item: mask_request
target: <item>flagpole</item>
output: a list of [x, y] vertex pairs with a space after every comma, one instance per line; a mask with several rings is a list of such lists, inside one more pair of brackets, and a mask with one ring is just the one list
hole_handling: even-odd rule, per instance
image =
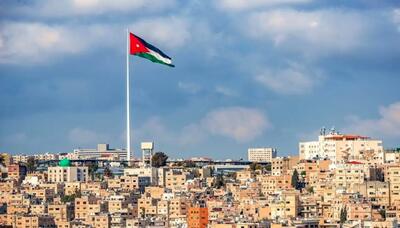
[[127, 34], [127, 41], [126, 60], [126, 97], [127, 95], [126, 104], [126, 121], [127, 127], [126, 125], [127, 131], [126, 139], [127, 147], [127, 157], [128, 165], [131, 158], [131, 142], [130, 115], [130, 75], [129, 68], [130, 42], [129, 31], [128, 29], [126, 30]]

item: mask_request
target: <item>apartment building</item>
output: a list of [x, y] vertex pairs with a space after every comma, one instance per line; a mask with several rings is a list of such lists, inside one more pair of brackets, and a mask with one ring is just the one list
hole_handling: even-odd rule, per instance
[[381, 140], [374, 140], [364, 136], [339, 134], [335, 132], [333, 132], [327, 135], [321, 135], [318, 137], [318, 141], [300, 142], [299, 145], [299, 155], [300, 159], [328, 159], [335, 163], [338, 163], [350, 161], [363, 161], [370, 164], [379, 164], [385, 162], [385, 152]]
[[350, 191], [353, 193], [358, 193], [362, 196], [371, 201], [373, 205], [375, 205], [379, 206], [383, 209], [388, 208], [390, 205], [390, 182], [370, 181], [366, 181], [363, 183], [358, 183], [353, 185]]
[[57, 183], [68, 182], [72, 182], [76, 181], [80, 182], [84, 182], [88, 181], [88, 167], [81, 166], [79, 167], [71, 166], [67, 167], [60, 166], [56, 167], [49, 167], [47, 172], [48, 176], [48, 181], [51, 182]]
[[385, 167], [385, 173], [384, 178], [385, 176], [385, 181], [390, 183], [390, 205], [393, 206], [400, 206], [400, 165], [389, 165]]
[[18, 181], [22, 181], [27, 174], [27, 170], [26, 166], [18, 164], [11, 164], [7, 167], [8, 173], [7, 171], [8, 177], [8, 178], [13, 179]]
[[281, 219], [294, 218], [298, 216], [300, 212], [300, 208], [299, 193], [295, 191], [284, 191], [279, 194], [275, 196], [269, 206], [270, 206], [271, 210], [271, 218], [274, 219]]
[[106, 211], [106, 205], [100, 201], [100, 199], [94, 196], [90, 195], [91, 196], [84, 196], [76, 198], [75, 199], [75, 218], [84, 220], [87, 219], [87, 215], [92, 215]]
[[248, 161], [255, 162], [271, 162], [273, 158], [275, 158], [277, 155], [277, 150], [274, 148], [269, 148], [263, 147], [265, 148], [249, 148], [248, 151]]
[[277, 176], [284, 175], [288, 173], [288, 171], [292, 170], [295, 165], [299, 162], [299, 157], [297, 156], [290, 156], [288, 157], [277, 157], [272, 159], [271, 168], [271, 173], [273, 176]]
[[188, 209], [187, 218], [188, 228], [206, 228], [208, 224], [208, 209], [205, 207], [191, 207]]
[[177, 192], [186, 191], [186, 182], [189, 178], [189, 173], [180, 169], [170, 169], [172, 170], [168, 170], [166, 173], [165, 183], [167, 188], [172, 190], [173, 192]]
[[53, 217], [56, 225], [60, 223], [61, 222], [66, 222], [71, 221], [74, 217], [74, 207], [72, 204], [68, 203], [66, 204], [49, 204], [48, 207], [48, 214]]

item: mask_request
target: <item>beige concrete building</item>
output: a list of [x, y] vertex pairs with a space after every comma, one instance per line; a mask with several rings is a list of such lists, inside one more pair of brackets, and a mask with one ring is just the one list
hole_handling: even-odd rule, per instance
[[335, 170], [335, 178], [334, 180], [337, 188], [341, 188], [347, 191], [355, 184], [362, 184], [368, 177], [368, 175], [365, 170], [365, 166], [362, 164], [356, 164], [352, 163], [350, 164], [345, 164], [337, 166]]
[[106, 205], [100, 201], [100, 199], [93, 196], [81, 196], [83, 197], [75, 198], [75, 218], [84, 220], [87, 219], [87, 216], [106, 211]]
[[68, 167], [64, 167], [58, 166], [60, 167], [49, 167], [48, 170], [48, 181], [57, 183], [64, 182], [72, 182], [76, 181], [80, 182], [84, 182], [88, 181], [88, 167], [83, 167], [85, 166], [79, 167], [72, 167], [74, 166]]
[[275, 158], [277, 155], [277, 150], [274, 148], [249, 148], [248, 151], [248, 161], [255, 162], [271, 162], [273, 158]]
[[8, 224], [14, 226], [18, 228], [24, 228], [28, 227], [32, 228], [47, 227], [56, 227], [55, 223], [52, 217], [44, 215], [14, 215], [12, 219], [12, 224]]
[[275, 176], [268, 176], [260, 175], [256, 178], [260, 183], [261, 187], [261, 191], [266, 197], [266, 195], [275, 193], [275, 192], [284, 190], [288, 190], [292, 189], [291, 182], [291, 174], [285, 174], [287, 175]]
[[74, 217], [74, 207], [72, 204], [68, 203], [66, 204], [52, 204], [48, 205], [48, 214], [53, 217], [56, 224], [63, 222], [71, 221]]
[[385, 172], [385, 181], [390, 183], [390, 202], [391, 206], [400, 206], [400, 165], [390, 165], [386, 167]]
[[355, 193], [359, 193], [364, 197], [372, 202], [373, 205], [375, 205], [379, 206], [383, 208], [386, 208], [390, 206], [390, 183], [388, 182], [372, 181], [365, 181], [367, 182], [354, 184], [351, 189], [351, 192]]
[[277, 157], [272, 159], [271, 168], [271, 174], [274, 176], [278, 176], [287, 174], [289, 170], [293, 169], [293, 168], [299, 161], [299, 157], [297, 156], [291, 156], [287, 157]]
[[86, 220], [88, 225], [92, 226], [94, 228], [109, 228], [111, 225], [111, 218], [109, 214], [105, 213], [100, 213], [98, 214], [94, 214], [88, 215], [87, 219]]
[[171, 189], [172, 191], [177, 192], [185, 191], [187, 190], [186, 185], [185, 185], [188, 178], [189, 173], [179, 169], [172, 169], [166, 172], [166, 174], [165, 183], [167, 188]]
[[274, 219], [280, 218], [281, 219], [294, 218], [298, 216], [300, 211], [300, 208], [299, 193], [294, 191], [283, 191], [283, 192], [274, 198], [270, 204], [271, 212], [271, 218]]

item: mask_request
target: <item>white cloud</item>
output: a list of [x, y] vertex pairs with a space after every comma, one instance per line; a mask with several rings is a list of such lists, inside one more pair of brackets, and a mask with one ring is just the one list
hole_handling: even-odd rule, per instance
[[261, 7], [266, 7], [279, 5], [292, 4], [302, 4], [307, 3], [312, 1], [310, 0], [219, 0], [217, 1], [216, 2], [217, 8], [224, 10], [231, 11], [237, 11], [253, 9]]
[[289, 95], [294, 94], [302, 94], [310, 92], [315, 86], [321, 83], [324, 78], [320, 72], [316, 71], [312, 71], [307, 69], [301, 65], [292, 63], [287, 69], [277, 70], [264, 70], [262, 73], [255, 76], [255, 80], [260, 83], [264, 86], [279, 94], [285, 94]]
[[129, 13], [141, 11], [154, 12], [170, 8], [176, 5], [176, 0], [152, 0], [150, 4], [147, 0], [38, 0], [31, 4], [17, 8], [15, 11], [25, 15], [31, 15], [43, 17], [69, 17], [91, 15], [100, 15], [110, 13]]
[[397, 29], [400, 33], [400, 8], [396, 8], [398, 9], [394, 9], [392, 13], [392, 16], [394, 24], [397, 26]]
[[227, 87], [221, 86], [216, 86], [215, 89], [216, 92], [225, 96], [231, 97], [235, 97], [238, 96], [238, 93], [235, 91]]
[[68, 136], [68, 140], [75, 145], [80, 145], [84, 146], [93, 145], [110, 141], [108, 136], [104, 134], [100, 133], [90, 130], [77, 127], [69, 131]]
[[198, 93], [201, 89], [201, 88], [202, 87], [197, 84], [189, 82], [183, 82], [179, 81], [178, 84], [178, 88], [179, 88], [188, 93], [194, 94]]
[[205, 129], [212, 134], [232, 138], [239, 142], [245, 142], [250, 141], [261, 135], [266, 129], [270, 127], [270, 123], [264, 114], [260, 111], [256, 109], [240, 107], [229, 107], [225, 108], [221, 108], [214, 110], [210, 112], [201, 120], [200, 125]]
[[[125, 35], [124, 30], [120, 24], [105, 24], [101, 25], [95, 24], [83, 25], [71, 24], [55, 25], [43, 23], [21, 22], [14, 22], [8, 21], [2, 23], [0, 27], [0, 64], [15, 64], [20, 65], [44, 63], [46, 61], [64, 57], [69, 55], [78, 54], [92, 50], [110, 48], [123, 50], [120, 42], [124, 42]], [[182, 18], [168, 17], [167, 18], [145, 19], [135, 22], [131, 27], [131, 31], [133, 31], [155, 45], [161, 48], [175, 48], [183, 46], [189, 40], [190, 36], [188, 23]]]
[[281, 48], [296, 50], [308, 53], [341, 52], [345, 52], [363, 45], [368, 35], [368, 26], [373, 23], [366, 15], [354, 11], [332, 10], [301, 11], [290, 9], [283, 10], [272, 10], [253, 13], [248, 17], [247, 24], [240, 23], [240, 27], [251, 37], [255, 39], [263, 40], [267, 39], [272, 42], [278, 47]]
[[200, 120], [185, 126], [181, 129], [176, 131], [166, 130], [168, 129], [160, 117], [151, 117], [146, 121], [137, 129], [135, 138], [142, 140], [156, 140], [162, 143], [177, 143], [182, 146], [186, 146], [200, 143], [215, 135], [230, 138], [240, 143], [251, 141], [262, 134], [266, 130], [272, 126], [264, 113], [257, 109], [241, 107], [226, 107], [216, 109], [209, 112], [202, 118]]
[[168, 17], [166, 18], [160, 18], [144, 19], [137, 22], [129, 26], [132, 31], [143, 38], [147, 41], [153, 44], [162, 49], [165, 47], [170, 49], [180, 47], [187, 43], [191, 37], [189, 29], [189, 24], [184, 18], [172, 17]]
[[133, 131], [134, 138], [140, 139], [138, 140], [141, 141], [153, 141], [155, 140], [163, 142], [167, 142], [173, 139], [173, 137], [169, 131], [168, 132], [167, 128], [160, 117], [156, 116], [153, 116], [148, 119], [138, 128]]
[[400, 102], [396, 102], [386, 107], [381, 107], [379, 110], [380, 117], [377, 119], [362, 119], [356, 116], [351, 118], [349, 126], [346, 129], [347, 133], [351, 131], [356, 133], [374, 136], [381, 137], [379, 136], [394, 137], [400, 137]]
[[178, 136], [177, 140], [181, 145], [186, 146], [196, 144], [203, 141], [207, 138], [207, 134], [205, 130], [200, 125], [196, 124], [189, 124], [183, 128]]
[[112, 39], [106, 39], [111, 33], [112, 29], [104, 26], [93, 25], [88, 27], [48, 25], [41, 23], [19, 22], [3, 22], [0, 31], [0, 63], [26, 64], [35, 63], [39, 63], [57, 56], [60, 57], [66, 55], [79, 53], [101, 43], [103, 47], [108, 46]]

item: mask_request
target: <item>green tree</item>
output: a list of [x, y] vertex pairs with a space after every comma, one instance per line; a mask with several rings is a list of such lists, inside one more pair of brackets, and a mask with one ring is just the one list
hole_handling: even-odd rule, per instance
[[113, 175], [113, 174], [110, 168], [108, 167], [107, 166], [104, 170], [104, 176], [108, 177], [112, 177]]
[[75, 194], [71, 194], [73, 195], [65, 195], [61, 197], [61, 202], [63, 203], [72, 202], [74, 201], [76, 197]]
[[382, 219], [386, 219], [386, 210], [385, 209], [381, 209], [380, 211], [379, 209], [379, 214], [381, 215]]
[[304, 177], [306, 176], [306, 171], [302, 170], [304, 171], [301, 171], [301, 176]]
[[218, 189], [224, 186], [225, 184], [225, 182], [222, 174], [218, 174], [216, 177], [214, 184], [213, 188], [214, 186], [214, 188], [218, 188]]
[[3, 154], [0, 154], [0, 165], [5, 166], [5, 158]]
[[98, 164], [95, 162], [93, 162], [89, 164], [88, 169], [89, 175], [91, 176], [92, 180], [95, 178], [95, 174], [98, 169]]
[[196, 163], [190, 160], [185, 160], [183, 163], [183, 167], [188, 168], [192, 168], [196, 167]]
[[340, 223], [342, 224], [346, 222], [347, 220], [347, 208], [345, 207], [341, 209], [340, 212]]
[[29, 172], [34, 172], [36, 169], [36, 161], [34, 157], [29, 157], [27, 160], [26, 165], [28, 173]]
[[298, 188], [299, 182], [299, 174], [296, 168], [293, 172], [291, 179], [291, 186], [296, 189]]
[[155, 153], [152, 157], [152, 166], [158, 168], [166, 165], [166, 164], [168, 157], [165, 153], [161, 152], [159, 152]]
[[261, 165], [257, 163], [254, 162], [250, 164], [249, 167], [251, 171], [260, 170], [263, 168], [262, 165]]

